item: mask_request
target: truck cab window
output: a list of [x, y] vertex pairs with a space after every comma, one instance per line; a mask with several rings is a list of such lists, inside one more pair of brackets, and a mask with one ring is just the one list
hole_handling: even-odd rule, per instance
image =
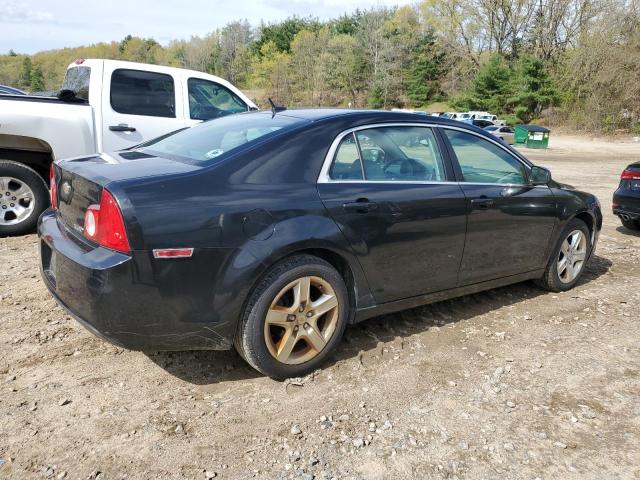
[[68, 69], [65, 76], [61, 90], [69, 90], [74, 92], [76, 98], [87, 100], [89, 99], [89, 92], [91, 68], [87, 66], [76, 66]]
[[111, 106], [116, 112], [124, 114], [163, 117], [175, 118], [175, 92], [173, 78], [169, 75], [152, 72], [126, 69], [118, 69], [113, 72], [111, 80]]
[[234, 113], [244, 112], [248, 110], [246, 103], [228, 89], [221, 85], [211, 81], [197, 78], [188, 78], [188, 90], [190, 118], [196, 120], [207, 120]]

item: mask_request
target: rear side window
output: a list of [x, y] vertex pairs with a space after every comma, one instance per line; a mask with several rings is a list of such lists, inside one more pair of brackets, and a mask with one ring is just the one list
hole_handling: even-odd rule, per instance
[[111, 80], [111, 94], [110, 99], [113, 110], [119, 113], [125, 114], [149, 116], [175, 118], [175, 90], [173, 78], [169, 75], [152, 72], [124, 69], [118, 69], [113, 72]]
[[453, 149], [461, 169], [464, 181], [472, 183], [513, 184], [521, 185], [526, 183], [526, 170], [523, 164], [504, 150], [493, 143], [478, 136], [454, 130], [443, 129]]
[[335, 180], [363, 180], [363, 173], [357, 144], [353, 132], [342, 139], [336, 151], [335, 159], [330, 172], [330, 177]]
[[188, 78], [188, 89], [190, 116], [191, 119], [202, 120], [207, 120], [233, 113], [237, 113], [247, 111], [248, 107], [238, 96], [225, 87], [214, 82], [202, 79], [194, 78]]
[[65, 76], [62, 87], [62, 90], [70, 90], [74, 92], [77, 98], [85, 100], [89, 100], [89, 92], [91, 68], [87, 66], [77, 66], [68, 69]]

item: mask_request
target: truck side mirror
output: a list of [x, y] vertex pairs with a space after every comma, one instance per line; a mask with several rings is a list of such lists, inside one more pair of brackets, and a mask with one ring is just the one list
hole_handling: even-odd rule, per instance
[[533, 166], [531, 170], [531, 175], [530, 177], [532, 185], [548, 185], [551, 181], [551, 173], [548, 169], [538, 166]]

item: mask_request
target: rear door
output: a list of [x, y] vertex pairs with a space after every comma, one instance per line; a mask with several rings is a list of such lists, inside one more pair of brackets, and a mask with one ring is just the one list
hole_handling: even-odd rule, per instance
[[453, 172], [442, 153], [442, 145], [432, 129], [422, 125], [386, 125], [388, 126], [363, 127], [344, 134], [335, 141], [329, 153], [318, 182], [318, 191], [323, 202], [352, 246], [361, 263], [377, 303], [382, 303], [454, 287], [456, 283], [464, 246], [466, 219], [466, 207], [465, 198], [459, 185], [453, 181]]
[[443, 126], [444, 137], [448, 140], [456, 174], [467, 200], [468, 214], [466, 241], [458, 282], [460, 286], [527, 272], [542, 268], [545, 264], [552, 233], [556, 222], [557, 210], [555, 198], [548, 186], [529, 186], [528, 166], [497, 141], [491, 141], [478, 134]]
[[175, 130], [184, 126], [181, 78], [158, 67], [149, 66], [149, 70], [143, 70], [122, 62], [106, 62], [103, 77], [102, 112], [103, 150], [108, 152], [127, 148]]

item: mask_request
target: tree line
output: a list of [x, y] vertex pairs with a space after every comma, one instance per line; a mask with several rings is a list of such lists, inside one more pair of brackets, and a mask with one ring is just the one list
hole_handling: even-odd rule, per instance
[[110, 58], [189, 68], [221, 76], [244, 90], [263, 107], [270, 96], [276, 103], [292, 106], [342, 106], [378, 108], [400, 107], [427, 110], [488, 110], [515, 122], [541, 121], [590, 130], [640, 132], [640, 0], [424, 0], [414, 5], [393, 8], [379, 7], [347, 13], [326, 22], [313, 18], [292, 17], [275, 23], [252, 26], [247, 20], [232, 22], [204, 36], [172, 41], [164, 47], [153, 39], [128, 36], [121, 41], [21, 55], [12, 51], [0, 57], [0, 82], [33, 91], [58, 89], [67, 65], [76, 58]]

